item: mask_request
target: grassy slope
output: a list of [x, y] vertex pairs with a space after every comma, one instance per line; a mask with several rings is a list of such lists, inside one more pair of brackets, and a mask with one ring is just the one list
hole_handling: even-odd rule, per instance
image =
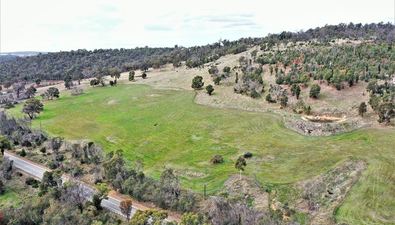
[[[128, 160], [143, 158], [146, 163], [146, 171], [153, 176], [158, 176], [164, 166], [177, 169], [183, 177], [183, 186], [201, 193], [205, 182], [211, 192], [218, 190], [229, 175], [237, 173], [233, 166], [237, 156], [247, 150], [252, 152], [257, 156], [249, 161], [245, 174], [250, 175], [255, 172], [258, 177], [274, 183], [293, 183], [327, 171], [335, 165], [353, 157], [364, 159], [368, 164], [367, 170], [337, 214], [338, 220], [357, 224], [361, 221], [382, 222], [394, 217], [395, 205], [395, 194], [394, 155], [395, 134], [393, 130], [381, 129], [366, 129], [331, 137], [311, 137], [303, 136], [284, 128], [281, 124], [281, 118], [276, 115], [235, 110], [211, 108], [194, 104], [194, 91], [157, 90], [148, 86], [127, 84], [114, 87], [100, 87], [87, 89], [85, 95], [74, 97], [63, 94], [59, 100], [45, 103], [45, 110], [32, 125], [37, 127], [40, 120], [44, 130], [52, 135], [64, 137], [68, 139], [92, 139], [100, 143], [108, 152], [122, 147]], [[212, 166], [208, 162], [213, 154], [222, 154], [225, 159], [225, 164]], [[116, 104], [107, 104], [112, 100], [116, 100]], [[20, 105], [13, 112], [20, 112]]]

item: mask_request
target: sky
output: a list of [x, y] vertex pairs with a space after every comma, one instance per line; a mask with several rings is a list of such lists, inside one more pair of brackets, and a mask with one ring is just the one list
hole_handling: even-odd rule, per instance
[[148, 46], [153, 47], [172, 47], [176, 45], [187, 47], [214, 43], [221, 39], [235, 40], [245, 37], [263, 37], [270, 33], [278, 33], [284, 31], [297, 31], [329, 25], [333, 25], [341, 23], [369, 23], [388, 22], [395, 23], [395, 0], [333, 0], [329, 1], [307, 0], [278, 0], [266, 1], [262, 0], [232, 1], [201, 0], [197, 1], [179, 0], [156, 1], [152, 0], [62, 0], [0, 0], [1, 11], [0, 42], [0, 52], [27, 51], [33, 51], [52, 52], [82, 49], [92, 50], [102, 48], [131, 48]]

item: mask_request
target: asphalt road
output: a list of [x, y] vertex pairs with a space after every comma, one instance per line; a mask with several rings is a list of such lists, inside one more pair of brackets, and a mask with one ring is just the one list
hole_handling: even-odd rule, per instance
[[[25, 159], [20, 158], [5, 152], [4, 154], [12, 160], [14, 161], [13, 166], [31, 175], [40, 179], [42, 179], [43, 175], [46, 171], [50, 171], [50, 169], [45, 167], [39, 166]], [[121, 200], [117, 199], [113, 197], [109, 196], [107, 200], [103, 200], [102, 202], [102, 206], [107, 209], [111, 211], [120, 215], [124, 216], [121, 212], [119, 208], [119, 207]], [[88, 200], [92, 200], [92, 196], [95, 191], [96, 190], [94, 190], [88, 186], [82, 183], [86, 192], [89, 193], [88, 196]], [[136, 212], [138, 208], [134, 206], [133, 207], [131, 216]], [[69, 178], [65, 176], [62, 177], [63, 182], [68, 180]]]

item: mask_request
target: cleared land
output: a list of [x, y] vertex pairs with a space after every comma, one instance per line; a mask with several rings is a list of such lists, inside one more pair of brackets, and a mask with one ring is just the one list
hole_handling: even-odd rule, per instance
[[[250, 177], [255, 172], [258, 178], [279, 185], [285, 186], [327, 172], [332, 168], [350, 159], [361, 159], [367, 162], [367, 168], [345, 202], [336, 213], [338, 221], [358, 224], [363, 222], [370, 223], [386, 223], [394, 219], [395, 203], [395, 149], [395, 132], [390, 129], [369, 128], [331, 137], [306, 137], [284, 128], [281, 123], [281, 117], [274, 114], [270, 114], [229, 109], [212, 108], [195, 104], [195, 91], [162, 90], [143, 85], [127, 84], [114, 87], [98, 87], [85, 90], [86, 94], [79, 96], [70, 96], [68, 92], [63, 92], [59, 100], [45, 102], [45, 110], [32, 125], [38, 129], [40, 121], [44, 130], [55, 136], [62, 136], [68, 139], [91, 139], [101, 144], [107, 152], [121, 148], [125, 151], [125, 157], [130, 161], [141, 158], [145, 160], [146, 173], [157, 178], [164, 167], [170, 167], [177, 170], [183, 181], [183, 187], [201, 193], [206, 182], [210, 193], [218, 191], [231, 174], [237, 174], [234, 164], [239, 154], [249, 151], [255, 156], [248, 160], [245, 175]], [[220, 165], [211, 165], [209, 161], [213, 154], [221, 154], [226, 161]], [[12, 111], [16, 114], [22, 109], [20, 105]]]

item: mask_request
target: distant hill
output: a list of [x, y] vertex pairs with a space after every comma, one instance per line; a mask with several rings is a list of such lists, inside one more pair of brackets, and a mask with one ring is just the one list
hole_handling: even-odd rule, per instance
[[1, 58], [3, 56], [16, 56], [21, 57], [32, 56], [37, 55], [41, 53], [41, 54], [45, 54], [49, 52], [30, 51], [18, 51], [14, 52], [4, 52], [0, 53]]
[[0, 63], [3, 62], [13, 60], [19, 57], [24, 57], [33, 56], [37, 55], [41, 53], [41, 54], [45, 54], [48, 52], [44, 52], [28, 51], [20, 51], [16, 52], [6, 52], [0, 53]]

